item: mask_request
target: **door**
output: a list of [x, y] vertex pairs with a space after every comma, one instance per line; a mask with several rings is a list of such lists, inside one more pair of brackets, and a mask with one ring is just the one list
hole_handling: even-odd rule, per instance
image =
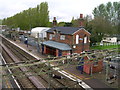
[[58, 56], [62, 56], [62, 51], [60, 49], [59, 52]]
[[42, 45], [42, 55], [44, 51], [44, 45]]
[[83, 66], [84, 62], [84, 58], [78, 58], [79, 64], [77, 65], [80, 65], [76, 68], [81, 71], [81, 74], [83, 72], [83, 68], [84, 64]]

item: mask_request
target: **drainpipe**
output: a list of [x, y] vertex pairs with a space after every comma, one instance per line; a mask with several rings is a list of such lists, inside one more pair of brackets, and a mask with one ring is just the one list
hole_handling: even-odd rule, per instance
[[84, 50], [84, 38], [83, 36], [82, 48], [82, 53]]

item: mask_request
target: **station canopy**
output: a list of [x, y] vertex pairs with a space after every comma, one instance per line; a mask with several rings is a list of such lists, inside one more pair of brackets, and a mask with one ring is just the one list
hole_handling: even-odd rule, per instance
[[57, 42], [53, 41], [46, 41], [41, 44], [54, 48], [56, 48], [60, 50], [72, 50], [70, 46], [67, 44]]

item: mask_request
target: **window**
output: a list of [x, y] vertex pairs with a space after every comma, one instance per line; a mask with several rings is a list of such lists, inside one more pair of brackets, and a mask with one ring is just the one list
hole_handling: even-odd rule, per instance
[[95, 63], [94, 61], [93, 66], [98, 66], [98, 61], [96, 62]]
[[60, 38], [60, 40], [65, 40], [65, 35], [61, 35]]
[[53, 37], [53, 34], [50, 34], [49, 37], [50, 41]]
[[84, 37], [84, 43], [87, 43], [87, 37], [88, 36]]
[[80, 43], [79, 42], [79, 35], [76, 35], [76, 44]]

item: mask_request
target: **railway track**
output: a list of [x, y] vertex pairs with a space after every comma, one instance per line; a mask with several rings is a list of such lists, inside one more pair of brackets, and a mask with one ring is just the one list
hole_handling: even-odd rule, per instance
[[[44, 75], [39, 75], [39, 76], [36, 76], [39, 81], [41, 81], [42, 83], [44, 83], [45, 86], [48, 87], [48, 84], [51, 83], [51, 86], [52, 88], [63, 88], [63, 84], [60, 83], [50, 77], [50, 79], [48, 78], [48, 76], [44, 74]], [[19, 53], [19, 49], [15, 49], [14, 46], [12, 47], [7, 42], [7, 46], [11, 51], [14, 52], [14, 53], [17, 57], [21, 59], [19, 61], [26, 61], [26, 60], [28, 61], [31, 60], [31, 57], [30, 58], [26, 57], [26, 55], [22, 52]], [[29, 70], [27, 70], [28, 68], [27, 69], [25, 68], [23, 70], [24, 73], [25, 71], [33, 71], [31, 72], [32, 74], [28, 74], [32, 76], [33, 73], [38, 73], [38, 71], [36, 71], [36, 68], [38, 68], [38, 69], [42, 67], [39, 66], [39, 67], [38, 66], [32, 66], [32, 67], [29, 67]], [[35, 60], [34, 58], [32, 58], [33, 59]], [[18, 62], [16, 62], [17, 64]], [[4, 42], [5, 43], [5, 42]], [[49, 81], [50, 80], [50, 81]], [[53, 86], [52, 86], [53, 85]]]
[[[55, 79], [50, 76], [49, 77], [49, 73], [43, 74], [41, 74], [37, 76], [32, 76], [33, 73], [34, 74], [39, 72], [37, 71], [43, 67], [46, 67], [46, 65], [37, 65], [29, 67], [25, 68], [27, 67], [22, 67], [22, 70], [21, 68], [18, 70], [16, 71], [21, 71], [20, 73], [26, 72], [28, 71], [32, 71], [26, 74], [24, 75], [29, 77], [27, 77], [26, 77], [28, 82], [32, 82], [34, 84], [33, 87], [40, 88], [38, 84], [39, 83], [38, 81], [43, 84], [43, 88], [42, 86], [43, 89], [44, 87], [47, 88], [51, 87], [52, 88], [79, 88], [83, 89], [82, 87], [77, 84], [77, 83], [73, 81], [68, 78], [67, 78], [58, 72], [56, 71], [55, 71], [51, 73], [57, 75], [61, 75], [61, 76], [65, 78], [63, 79]], [[16, 46], [12, 44], [5, 39], [2, 40], [4, 40], [3, 44], [8, 48], [10, 52], [8, 53], [11, 53], [15, 56], [17, 56], [17, 59], [12, 61], [13, 60], [9, 61], [7, 60], [8, 62], [6, 63], [10, 63], [13, 62], [18, 63], [23, 61], [24, 62], [29, 62], [31, 63], [34, 59], [34, 61], [38, 61], [37, 59], [27, 53]], [[42, 70], [43, 72], [47, 72], [49, 68], [47, 69]], [[31, 75], [30, 78], [28, 75]], [[21, 82], [22, 80], [21, 81], [19, 80], [17, 81]], [[5, 51], [4, 54], [5, 56]], [[36, 82], [37, 79], [37, 84]], [[32, 86], [31, 84], [30, 86]]]
[[[31, 81], [26, 77], [22, 78], [17, 78], [17, 76], [15, 76], [17, 81], [19, 84], [21, 88], [35, 88], [35, 86], [31, 83], [33, 82], [29, 82]], [[4, 49], [2, 52], [2, 55], [6, 61], [6, 63], [13, 63], [13, 60], [12, 59]], [[22, 72], [18, 67], [17, 69], [13, 69], [11, 70], [13, 74], [14, 73], [19, 73], [24, 74]]]

